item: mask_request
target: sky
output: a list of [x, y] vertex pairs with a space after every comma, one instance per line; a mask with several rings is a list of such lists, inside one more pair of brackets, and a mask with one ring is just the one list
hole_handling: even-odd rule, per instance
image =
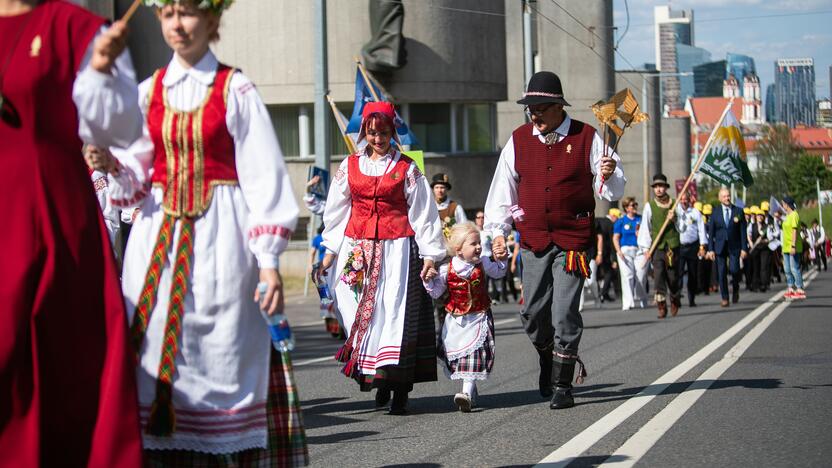
[[[727, 51], [751, 56], [754, 60], [761, 83], [761, 93], [764, 99], [767, 85], [774, 82], [774, 63], [779, 58], [798, 58], [809, 57], [815, 59], [816, 99], [830, 97], [830, 67], [832, 60], [832, 0], [677, 0], [671, 1], [625, 0], [629, 7], [630, 23], [629, 30], [621, 40], [615, 60], [617, 69], [631, 68], [621, 56], [640, 69], [644, 63], [655, 63], [654, 6], [671, 5], [673, 10], [694, 9], [694, 46], [709, 50], [712, 60], [723, 60]], [[618, 42], [627, 23], [624, 0], [613, 0], [614, 22], [617, 29], [615, 37]]]

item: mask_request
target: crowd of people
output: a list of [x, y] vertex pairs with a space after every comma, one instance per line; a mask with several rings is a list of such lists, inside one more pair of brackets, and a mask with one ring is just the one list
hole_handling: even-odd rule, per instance
[[[230, 0], [150, 0], [173, 58], [139, 85], [126, 49], [127, 25], [123, 20], [111, 24], [64, 0], [0, 0], [0, 36], [7, 56], [0, 74], [0, 138], [6, 146], [0, 161], [9, 171], [1, 193], [11, 201], [8, 228], [0, 232], [0, 343], [0, 391], [5, 396], [0, 413], [0, 457], [14, 466], [295, 466], [308, 464], [308, 452], [285, 326], [280, 259], [300, 214], [270, 116], [253, 83], [241, 71], [219, 62], [210, 49]], [[305, 199], [308, 209], [323, 216], [324, 226], [310, 254], [316, 283], [327, 285], [333, 296], [322, 311], [329, 332], [345, 339], [335, 358], [361, 391], [376, 390], [375, 403], [393, 415], [406, 414], [413, 385], [437, 380], [437, 357], [448, 378], [463, 384], [452, 400], [464, 413], [477, 405], [478, 384], [487, 379], [498, 357], [491, 306], [511, 296], [522, 303], [521, 323], [539, 357], [538, 392], [557, 410], [574, 407], [573, 386], [588, 374], [579, 353], [584, 292], [588, 287], [600, 303], [619, 295], [624, 309], [647, 306], [650, 288], [661, 318], [680, 312], [682, 278], [688, 277], [689, 306], [697, 293], [721, 292], [723, 307], [737, 301], [742, 273], [749, 288], [765, 290], [780, 273], [778, 247], [790, 298], [804, 298], [801, 270], [807, 261], [826, 264], [828, 244], [821, 226], [801, 227], [794, 200], [783, 196], [784, 217], [753, 206], [747, 216], [720, 191], [720, 207], [700, 210], [684, 196], [674, 210], [664, 175], [653, 178], [654, 195], [640, 216], [633, 198], [594, 223], [595, 199], [613, 202], [623, 197], [626, 181], [619, 159], [593, 127], [570, 117], [558, 75], [545, 71], [533, 74], [520, 101], [528, 117], [503, 146], [483, 209], [468, 223], [463, 206], [450, 198], [451, 180], [438, 173], [429, 182], [416, 163], [399, 151], [393, 104], [373, 101], [364, 106], [358, 140], [360, 150], [341, 161], [324, 200]], [[117, 266], [112, 246], [124, 225], [126, 220], [132, 232]]]

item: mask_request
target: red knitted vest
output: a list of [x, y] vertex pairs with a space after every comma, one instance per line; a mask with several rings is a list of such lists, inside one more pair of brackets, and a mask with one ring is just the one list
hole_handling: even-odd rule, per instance
[[162, 83], [167, 67], [160, 69], [154, 74], [149, 101], [147, 120], [148, 129], [154, 145], [154, 157], [152, 183], [164, 189], [163, 207], [166, 213], [178, 217], [184, 216], [197, 217], [206, 211], [210, 205], [214, 186], [219, 185], [238, 185], [238, 179], [236, 170], [234, 142], [226, 126], [226, 111], [227, 95], [234, 69], [224, 65], [219, 65], [212, 85], [200, 106], [188, 113], [168, 106], [165, 88]]
[[408, 221], [408, 207], [404, 191], [404, 186], [411, 160], [402, 154], [391, 171], [383, 176], [366, 176], [359, 169], [359, 155], [355, 154], [348, 158], [348, 179], [351, 195], [351, 212], [345, 234], [354, 239], [373, 239], [386, 240], [412, 236], [415, 234]]
[[449, 265], [447, 281], [448, 285], [449, 299], [445, 308], [447, 312], [456, 315], [463, 315], [469, 313], [482, 312], [488, 310], [490, 306], [490, 299], [487, 289], [487, 279], [482, 264], [477, 265], [472, 272], [471, 276], [467, 279], [460, 276], [456, 273], [451, 262]]
[[525, 211], [524, 220], [515, 223], [521, 235], [521, 244], [524, 248], [537, 252], [543, 251], [552, 244], [566, 250], [583, 251], [590, 245], [594, 226], [594, 210], [593, 177], [590, 166], [590, 153], [595, 131], [591, 126], [573, 119], [567, 136], [560, 142], [550, 145], [541, 142], [537, 136], [532, 134], [532, 123], [525, 124], [513, 132], [515, 155], [515, 168], [520, 180], [518, 186], [519, 206]]

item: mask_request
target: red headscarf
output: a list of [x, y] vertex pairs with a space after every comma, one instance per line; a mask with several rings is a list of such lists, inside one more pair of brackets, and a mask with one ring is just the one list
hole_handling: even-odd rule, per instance
[[377, 113], [382, 123], [387, 125], [391, 129], [394, 139], [398, 144], [399, 140], [395, 125], [395, 109], [391, 102], [376, 101], [366, 103], [362, 112], [362, 121], [358, 137], [358, 141], [365, 139], [367, 126], [370, 120], [377, 120], [367, 118]]

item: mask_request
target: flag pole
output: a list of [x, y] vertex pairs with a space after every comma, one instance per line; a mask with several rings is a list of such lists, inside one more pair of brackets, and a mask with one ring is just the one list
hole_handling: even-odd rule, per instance
[[357, 150], [355, 143], [349, 136], [346, 132], [347, 123], [343, 121], [343, 117], [337, 108], [331, 96], [327, 94], [326, 98], [329, 103], [337, 124], [350, 154], [355, 154]]
[[[715, 134], [722, 124], [733, 103], [733, 98], [731, 98], [722, 113], [698, 158], [693, 169], [687, 178], [686, 181], [674, 202], [669, 212], [675, 213], [675, 209], [678, 203], [679, 198], [686, 192], [693, 178], [698, 171], [713, 142]], [[648, 259], [652, 256], [660, 238], [661, 238], [670, 221], [670, 217], [666, 216], [663, 224], [658, 234], [653, 240], [650, 248], [645, 256], [645, 261], [644, 268], [648, 263]]]
[[375, 90], [373, 85], [374, 81], [370, 79], [369, 75], [358, 57], [356, 56], [354, 59], [358, 67], [358, 68], [364, 79], [368, 83], [368, 87], [375, 102], [381, 100]]
[[129, 22], [129, 21], [136, 11], [140, 5], [142, 1], [143, 0], [134, 0], [134, 1], [128, 9], [121, 19], [121, 21], [125, 22], [125, 23]]

